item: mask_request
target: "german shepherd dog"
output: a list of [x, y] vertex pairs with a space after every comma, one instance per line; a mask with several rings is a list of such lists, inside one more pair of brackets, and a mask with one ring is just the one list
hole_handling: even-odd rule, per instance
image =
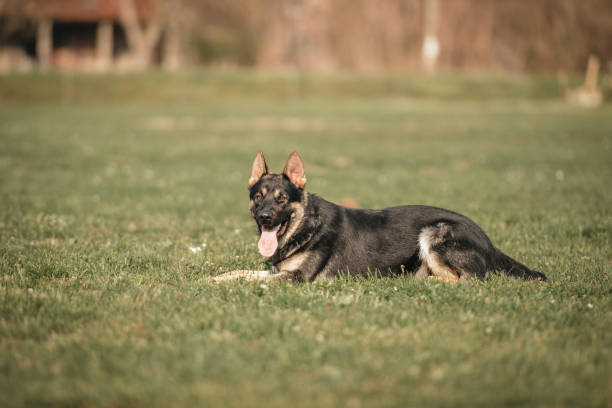
[[260, 235], [258, 246], [261, 255], [268, 258], [273, 268], [269, 271], [235, 271], [214, 277], [216, 281], [238, 278], [272, 280], [316, 281], [333, 279], [340, 274], [355, 276], [384, 276], [411, 273], [418, 279], [429, 277], [449, 282], [468, 281], [472, 279], [486, 279], [492, 272], [503, 271], [509, 275], [526, 279], [547, 280], [545, 275], [530, 269], [506, 255], [494, 246], [480, 227], [467, 217], [451, 211], [430, 206], [408, 205], [376, 210], [353, 209], [331, 203], [305, 190], [306, 180], [303, 162], [296, 151], [290, 155], [281, 174], [271, 174], [261, 151], [254, 160], [249, 181], [250, 211], [256, 223]]

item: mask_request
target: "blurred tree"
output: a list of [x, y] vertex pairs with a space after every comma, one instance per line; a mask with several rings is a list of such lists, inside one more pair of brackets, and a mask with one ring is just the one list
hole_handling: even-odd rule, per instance
[[166, 0], [167, 20], [162, 60], [162, 66], [167, 70], [175, 70], [181, 67], [184, 60], [182, 53], [183, 48], [182, 45], [183, 38], [181, 20], [183, 7], [182, 9], [180, 0]]
[[[121, 59], [117, 65], [145, 68], [160, 61], [164, 68], [175, 69], [186, 63], [272, 67], [295, 67], [307, 69], [421, 69], [428, 67], [459, 69], [491, 69], [518, 72], [526, 71], [569, 72], [583, 71], [590, 53], [598, 56], [606, 70], [612, 60], [612, 0], [535, 0], [529, 1], [499, 0], [295, 0], [100, 0], [99, 4], [114, 10], [114, 15], [105, 19], [115, 21], [119, 9], [119, 22], [125, 30], [130, 57]], [[0, 0], [5, 6], [0, 11], [0, 33], [16, 25], [18, 10], [23, 9], [30, 20], [30, 36], [35, 37], [41, 10], [54, 7], [55, 12], [65, 2], [58, 0]], [[138, 18], [135, 10], [141, 2], [150, 3], [152, 12]], [[100, 25], [99, 43], [108, 42], [109, 31]], [[40, 54], [44, 60], [44, 41], [40, 40]], [[43, 23], [39, 32], [44, 38], [45, 27]]]
[[[118, 0], [119, 13], [121, 22], [125, 32], [129, 48], [129, 53], [128, 58], [121, 62], [128, 68], [145, 68], [151, 65], [153, 57], [153, 52], [159, 40], [161, 33], [161, 24], [157, 15], [145, 24], [140, 22], [138, 18], [135, 5], [133, 0]], [[160, 10], [156, 6], [156, 13]]]
[[185, 31], [189, 30], [191, 20], [188, 16], [193, 13], [194, 6], [192, 2], [177, 0], [151, 0], [152, 16], [146, 23], [138, 20], [134, 0], [117, 0], [119, 10], [120, 20], [125, 32], [130, 52], [127, 57], [121, 62], [122, 68], [139, 69], [150, 67], [154, 63], [156, 49], [161, 48], [161, 61], [162, 67], [168, 70], [175, 70], [181, 67], [184, 62], [183, 52], [185, 39]]

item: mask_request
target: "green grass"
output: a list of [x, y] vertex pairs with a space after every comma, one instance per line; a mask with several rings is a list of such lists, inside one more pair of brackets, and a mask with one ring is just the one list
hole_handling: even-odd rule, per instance
[[[586, 110], [567, 107], [550, 92], [530, 93], [527, 89], [548, 89], [546, 79], [520, 78], [512, 80], [462, 77], [388, 79], [392, 86], [385, 92], [383, 76], [360, 87], [359, 76], [307, 77], [265, 84], [266, 74], [185, 74], [177, 76], [73, 77], [61, 85], [62, 75], [0, 77], [0, 314], [0, 406], [218, 407], [439, 406], [609, 406], [612, 402], [612, 281], [611, 277], [612, 193], [612, 106]], [[539, 284], [499, 277], [463, 285], [413, 281], [410, 277], [378, 280], [339, 280], [325, 284], [233, 282], [211, 286], [208, 277], [235, 269], [261, 269], [267, 266], [256, 250], [257, 237], [248, 213], [247, 182], [254, 153], [261, 149], [275, 172], [294, 148], [305, 158], [309, 190], [333, 201], [351, 198], [365, 208], [418, 203], [442, 206], [466, 214], [480, 224], [502, 250], [549, 276], [549, 283]], [[206, 249], [194, 254], [188, 248], [204, 243]]]
[[[555, 77], [509, 76], [490, 74], [445, 73], [437, 76], [418, 75], [402, 73], [377, 73], [333, 72], [325, 74], [314, 74], [306, 72], [253, 72], [237, 70], [225, 71], [184, 71], [171, 75], [161, 72], [116, 75], [112, 74], [88, 76], [57, 72], [48, 74], [16, 74], [0, 76], [0, 101], [29, 103], [33, 100], [48, 102], [72, 103], [93, 102], [103, 103], [116, 102], [124, 104], [131, 102], [163, 105], [172, 104], [199, 103], [203, 100], [222, 100], [248, 97], [252, 100], [264, 98], [307, 99], [334, 98], [409, 97], [423, 99], [441, 99], [459, 101], [471, 100], [518, 99], [547, 100], [558, 98], [562, 91]], [[582, 78], [572, 77], [570, 83], [574, 86], [582, 83]], [[610, 91], [606, 84], [604, 90], [608, 95]]]

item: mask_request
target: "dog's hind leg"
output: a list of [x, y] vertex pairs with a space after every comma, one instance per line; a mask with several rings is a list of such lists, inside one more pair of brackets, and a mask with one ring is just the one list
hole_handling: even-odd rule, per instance
[[460, 281], [460, 276], [459, 272], [448, 266], [444, 264], [439, 260], [437, 255], [433, 255], [430, 260], [429, 267], [431, 269], [433, 278], [446, 282], [454, 283]]
[[415, 279], [420, 280], [424, 279], [428, 277], [432, 276], [431, 270], [428, 267], [426, 262], [422, 262], [421, 266], [419, 268], [416, 272], [414, 276]]
[[487, 261], [483, 253], [476, 244], [466, 244], [466, 237], [446, 223], [441, 222], [436, 225], [424, 228], [419, 235], [419, 256], [424, 264], [426, 264], [432, 275], [441, 280], [452, 282], [460, 281], [464, 282], [476, 278], [485, 279], [487, 275]]
[[481, 253], [475, 249], [470, 249], [468, 250], [451, 250], [444, 254], [445, 261], [460, 272], [460, 281], [468, 281], [475, 278], [484, 279], [488, 276], [487, 269], [487, 262], [482, 253]]
[[443, 243], [451, 235], [450, 230], [450, 226], [444, 223], [439, 223], [435, 226], [424, 228], [419, 235], [419, 254], [422, 264], [417, 273], [416, 277], [419, 278], [429, 275], [439, 280], [447, 282], [458, 282], [460, 277], [460, 272], [450, 266], [436, 249], [435, 247]]

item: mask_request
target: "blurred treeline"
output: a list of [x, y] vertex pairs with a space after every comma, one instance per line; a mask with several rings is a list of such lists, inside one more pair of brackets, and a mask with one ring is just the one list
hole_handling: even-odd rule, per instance
[[[604, 72], [612, 70], [612, 0], [86, 0], [0, 0], [0, 45], [25, 48], [30, 57], [37, 57], [39, 66], [52, 65], [62, 67], [60, 56], [69, 54], [76, 62], [73, 66], [84, 67], [87, 59], [100, 58], [101, 50], [107, 50], [107, 60], [91, 64], [98, 68], [126, 66], [125, 53], [144, 68], [163, 60], [162, 65], [172, 68], [188, 65], [225, 65], [272, 68], [384, 70], [417, 70], [423, 67], [424, 38], [434, 36], [435, 66], [440, 69], [494, 70], [512, 72], [583, 72], [589, 55], [595, 55], [602, 64]], [[105, 21], [115, 26], [108, 35], [106, 48], [96, 38], [96, 25]], [[59, 36], [78, 36], [68, 44], [56, 44]], [[45, 19], [54, 20], [55, 26], [41, 24]]]
[[[203, 0], [181, 0], [186, 42], [186, 55], [192, 62], [267, 67], [293, 67], [315, 69], [416, 69], [421, 67], [424, 18], [424, 2], [420, 0]], [[440, 0], [436, 31], [440, 45], [439, 68], [500, 70], [514, 72], [571, 72], [582, 71], [590, 54], [598, 56], [608, 70], [612, 54], [612, 0]]]

